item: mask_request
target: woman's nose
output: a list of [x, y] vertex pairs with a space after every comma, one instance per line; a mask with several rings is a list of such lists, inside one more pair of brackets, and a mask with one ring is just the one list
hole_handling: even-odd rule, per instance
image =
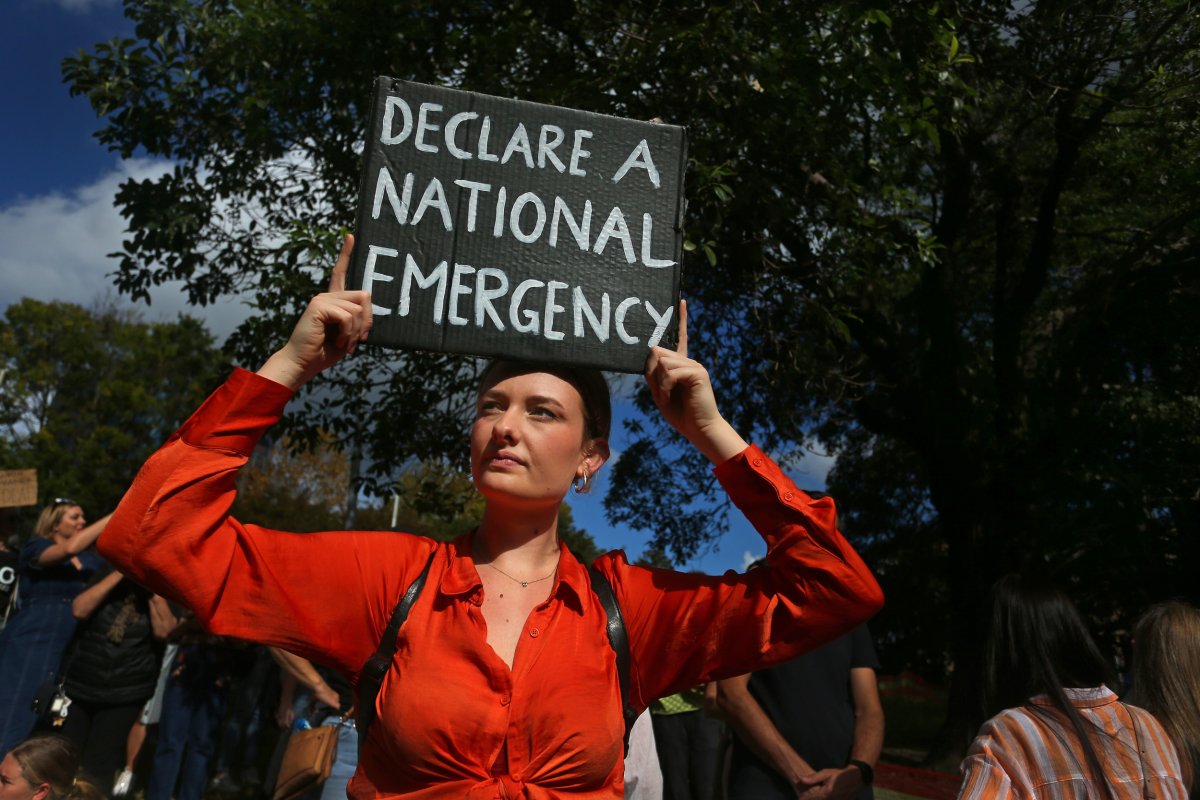
[[517, 428], [513, 419], [511, 410], [507, 410], [496, 419], [493, 427], [492, 436], [494, 440], [507, 442], [511, 443], [516, 441], [517, 435]]

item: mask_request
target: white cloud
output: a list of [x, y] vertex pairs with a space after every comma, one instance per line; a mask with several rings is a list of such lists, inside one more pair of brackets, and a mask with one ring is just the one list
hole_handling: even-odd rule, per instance
[[829, 473], [836, 462], [836, 457], [828, 454], [806, 449], [802, 457], [794, 467], [788, 469], [787, 473], [797, 485], [806, 490], [824, 491]]
[[[170, 167], [166, 162], [143, 159], [120, 161], [115, 169], [91, 184], [67, 192], [25, 198], [0, 209], [0, 312], [22, 297], [92, 306], [98, 299], [116, 294], [112, 275], [117, 263], [106, 254], [120, 250], [126, 224], [112, 204], [118, 187], [127, 178], [144, 179], [158, 177]], [[173, 319], [182, 311], [203, 319], [210, 330], [222, 341], [251, 311], [235, 298], [203, 308], [189, 306], [179, 283], [169, 283], [151, 289], [152, 305], [136, 305], [147, 320]]]
[[755, 554], [748, 550], [744, 550], [742, 558], [742, 564], [739, 572], [746, 572], [751, 564], [765, 557], [765, 552], [761, 554]]

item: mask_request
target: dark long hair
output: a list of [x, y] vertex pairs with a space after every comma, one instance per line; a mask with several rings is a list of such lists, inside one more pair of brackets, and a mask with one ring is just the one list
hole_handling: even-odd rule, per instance
[[1064, 688], [1097, 687], [1106, 684], [1116, 685], [1114, 671], [1097, 647], [1077, 609], [1065, 594], [1046, 580], [1010, 573], [992, 586], [990, 627], [985, 653], [985, 710], [989, 718], [1005, 708], [1022, 707], [1046, 720], [1046, 714], [1028, 701], [1033, 697], [1043, 694], [1066, 716], [1084, 751], [1088, 765], [1109, 798], [1114, 796], [1093, 744], [1094, 727], [1085, 721], [1066, 695]]

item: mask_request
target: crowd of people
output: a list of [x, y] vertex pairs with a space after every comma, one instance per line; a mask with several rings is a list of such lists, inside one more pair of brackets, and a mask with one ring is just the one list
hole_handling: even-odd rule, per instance
[[[727, 776], [729, 798], [868, 798], [883, 735], [874, 650], [863, 624], [882, 607], [883, 596], [871, 572], [837, 529], [833, 500], [811, 498], [721, 417], [706, 368], [688, 356], [686, 305], [681, 304], [679, 347], [651, 349], [644, 377], [663, 418], [713, 464], [715, 476], [765, 540], [768, 554], [758, 569], [712, 576], [636, 567], [614, 552], [582, 565], [557, 537], [558, 513], [568, 491], [587, 492], [607, 459], [611, 409], [606, 382], [595, 370], [496, 360], [481, 375], [469, 450], [473, 482], [487, 503], [480, 526], [449, 543], [395, 532], [352, 531], [294, 535], [230, 518], [238, 470], [299, 387], [364, 342], [372, 324], [370, 297], [343, 287], [353, 240], [348, 236], [327, 291], [312, 300], [286, 344], [255, 373], [238, 369], [144, 466], [115, 513], [88, 527], [80, 505], [62, 497], [46, 508], [19, 556], [19, 604], [0, 637], [0, 729], [6, 782], [30, 798], [71, 797], [78, 786], [26, 754], [52, 740], [25, 738], [41, 726], [66, 738], [54, 758], [93, 777], [100, 792], [126, 795], [143, 743], [157, 725], [155, 753], [145, 786], [145, 800], [199, 800], [215, 770], [217, 787], [233, 786], [234, 753], [256, 754], [270, 678], [279, 665], [276, 723], [289, 728], [298, 717], [339, 726], [343, 740], [322, 797], [613, 798], [630, 789], [672, 797], [711, 797]], [[988, 654], [988, 721], [964, 762], [963, 797], [1184, 797], [1196, 774], [1196, 691], [1175, 659], [1195, 643], [1189, 607], [1152, 610], [1138, 629], [1140, 670], [1134, 692], [1146, 710], [1120, 702], [1110, 688], [1118, 685], [1069, 600], [1059, 591], [1014, 576], [995, 586]], [[736, 737], [728, 771], [707, 712], [727, 720]]]
[[[340, 728], [336, 770], [311, 800], [342, 798], [357, 765], [358, 741], [351, 715], [356, 697], [344, 676], [286, 651], [208, 635], [190, 614], [115, 571], [90, 548], [108, 519], [88, 527], [78, 505], [59, 499], [45, 509], [17, 561], [21, 599], [0, 636], [5, 760], [0, 767], [0, 799], [35, 796], [31, 788], [46, 785], [50, 796], [83, 800], [128, 794], [136, 768], [147, 798], [196, 800], [208, 789], [223, 793], [269, 791], [269, 753], [298, 719]], [[1188, 797], [1200, 774], [1200, 612], [1182, 602], [1157, 605], [1144, 614], [1133, 633], [1132, 685], [1124, 703], [1112, 689], [1124, 686], [1065, 593], [1046, 583], [1012, 574], [994, 586], [985, 657], [985, 702], [990, 716], [963, 762], [963, 798], [1044, 797], [1074, 785], [1067, 797]], [[874, 678], [879, 664], [864, 625], [825, 645], [772, 667], [695, 686], [654, 700], [631, 734], [623, 770], [626, 797], [642, 800], [740, 800], [802, 797], [871, 798], [871, 774], [883, 742], [883, 717]], [[152, 730], [155, 756], [138, 765], [138, 755]], [[64, 715], [53, 703], [59, 690], [69, 701]], [[31, 709], [35, 698], [44, 704], [40, 716]]]

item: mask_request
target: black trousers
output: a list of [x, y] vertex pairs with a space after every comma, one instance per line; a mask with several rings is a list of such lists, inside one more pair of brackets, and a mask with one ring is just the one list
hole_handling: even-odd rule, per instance
[[704, 715], [701, 710], [665, 715], [651, 714], [656, 746], [663, 778], [664, 800], [718, 800], [722, 795], [720, 784], [723, 761], [724, 723]]
[[81, 761], [84, 772], [93, 779], [106, 795], [110, 795], [116, 775], [124, 766], [126, 757], [126, 745], [129, 732], [145, 704], [145, 699], [131, 703], [115, 704], [83, 701], [73, 699], [63, 726], [56, 731], [75, 743], [81, 751]]

